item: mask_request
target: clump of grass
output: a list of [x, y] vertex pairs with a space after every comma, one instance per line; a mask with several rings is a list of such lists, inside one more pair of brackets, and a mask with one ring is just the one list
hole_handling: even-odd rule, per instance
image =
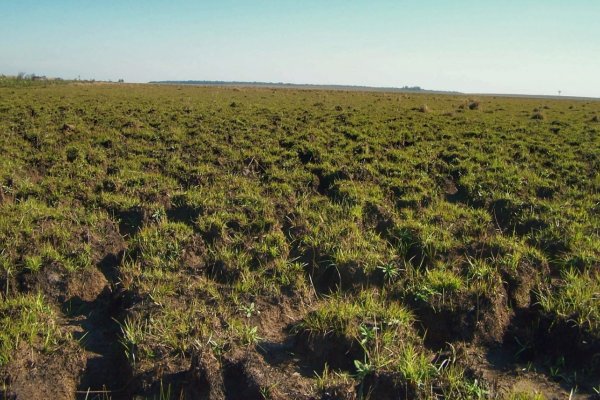
[[52, 351], [57, 345], [60, 337], [60, 333], [55, 321], [56, 316], [52, 308], [46, 304], [41, 294], [33, 295], [20, 295], [14, 298], [5, 298], [0, 294], [0, 324], [2, 328], [0, 332], [0, 367], [9, 362], [17, 348], [23, 343], [43, 351]]
[[385, 327], [408, 327], [413, 319], [412, 313], [396, 302], [384, 302], [371, 292], [361, 292], [360, 296], [353, 301], [340, 295], [334, 295], [314, 311], [310, 312], [298, 326], [297, 329], [320, 334], [332, 333], [343, 336], [352, 337], [360, 337], [360, 323], [375, 321]]
[[352, 386], [352, 378], [350, 374], [338, 371], [332, 371], [328, 364], [326, 363], [321, 374], [315, 371], [316, 388], [322, 392], [333, 392], [336, 388], [343, 387]]
[[192, 234], [192, 229], [188, 226], [184, 224], [164, 221], [161, 221], [157, 224], [145, 227], [136, 235], [133, 249], [133, 253], [142, 261], [142, 265], [149, 268], [158, 268], [175, 269], [182, 266], [181, 263], [183, 252]]
[[536, 120], [543, 120], [545, 119], [545, 115], [540, 111], [533, 111], [535, 112], [531, 115], [531, 119]]
[[[207, 317], [213, 315], [214, 310], [208, 309], [206, 305], [194, 298], [176, 305], [173, 301], [173, 293], [164, 294], [160, 289], [150, 292], [156, 304], [164, 305], [150, 315], [132, 313], [121, 324], [121, 335], [120, 342], [127, 359], [134, 368], [137, 364], [154, 360], [162, 355], [173, 354], [180, 354], [188, 352], [200, 341], [207, 339], [211, 336], [206, 323]], [[157, 281], [156, 285], [165, 284]], [[217, 309], [222, 315], [226, 314]], [[170, 307], [163, 307], [169, 303]]]
[[459, 290], [463, 286], [463, 282], [461, 278], [451, 271], [443, 269], [435, 269], [427, 271], [426, 278], [427, 283], [431, 288], [431, 289], [440, 294], [453, 292]]
[[32, 255], [30, 256], [25, 256], [24, 259], [24, 267], [28, 270], [32, 272], [37, 272], [41, 269], [43, 264], [41, 263], [43, 262], [42, 257], [36, 255]]
[[235, 340], [239, 341], [243, 346], [250, 347], [257, 345], [261, 339], [257, 326], [253, 326], [247, 323], [241, 322], [233, 319], [230, 323], [230, 329], [233, 335]]
[[480, 107], [480, 102], [478, 101], [472, 101], [468, 104], [468, 108], [471, 110], [478, 110]]
[[438, 371], [425, 353], [416, 348], [413, 344], [408, 343], [403, 345], [399, 353], [399, 357], [395, 363], [395, 367], [401, 374], [403, 378], [410, 384], [416, 387], [420, 387], [426, 384], [436, 376]]
[[443, 303], [447, 297], [453, 293], [458, 292], [464, 285], [462, 278], [450, 270], [442, 268], [434, 268], [426, 271], [425, 274], [417, 274], [417, 276], [412, 278], [412, 285], [414, 285], [412, 292], [416, 298], [425, 301], [429, 301], [435, 298], [441, 299]]
[[440, 385], [444, 394], [446, 399], [487, 399], [489, 392], [486, 388], [485, 382], [469, 377], [466, 370], [451, 359], [445, 359], [437, 369], [439, 376]]
[[592, 270], [584, 272], [579, 272], [573, 268], [564, 272], [562, 278], [562, 283], [554, 290], [549, 289], [543, 290], [539, 293], [539, 303], [543, 309], [547, 312], [555, 314], [558, 318], [576, 323], [580, 327], [588, 330], [597, 337], [600, 337], [600, 272]]

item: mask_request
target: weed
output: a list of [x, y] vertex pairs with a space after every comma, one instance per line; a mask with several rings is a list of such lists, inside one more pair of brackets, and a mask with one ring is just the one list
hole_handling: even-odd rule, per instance
[[390, 283], [394, 281], [399, 275], [400, 271], [398, 267], [392, 263], [389, 263], [378, 267], [383, 273], [384, 274], [384, 278]]
[[359, 381], [363, 381], [365, 377], [374, 372], [375, 370], [374, 366], [370, 363], [367, 361], [362, 362], [359, 360], [354, 360], [354, 365], [356, 369], [356, 376]]
[[256, 311], [255, 302], [254, 304], [253, 302], [248, 305], [241, 305], [239, 308], [242, 313], [248, 318], [252, 317], [255, 313], [260, 313], [257, 309]]

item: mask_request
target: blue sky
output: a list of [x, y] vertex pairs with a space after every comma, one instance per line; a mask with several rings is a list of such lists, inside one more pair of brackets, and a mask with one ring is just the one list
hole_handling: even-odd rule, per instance
[[380, 1], [326, 0], [280, 1], [104, 0], [3, 0], [0, 8], [0, 73], [15, 74], [21, 71], [68, 78], [123, 79], [132, 82], [175, 79], [226, 80], [389, 86], [419, 85], [425, 88], [474, 92], [552, 94], [562, 89], [563, 95], [600, 96], [600, 0], [526, 0]]

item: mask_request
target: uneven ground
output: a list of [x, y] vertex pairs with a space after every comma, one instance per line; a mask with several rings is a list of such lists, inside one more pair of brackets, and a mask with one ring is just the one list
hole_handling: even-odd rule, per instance
[[599, 398], [600, 383], [600, 102], [589, 101], [321, 91], [84, 84], [4, 84], [0, 88], [0, 293], [0, 399], [112, 399], [288, 399], [505, 398], [510, 399]]

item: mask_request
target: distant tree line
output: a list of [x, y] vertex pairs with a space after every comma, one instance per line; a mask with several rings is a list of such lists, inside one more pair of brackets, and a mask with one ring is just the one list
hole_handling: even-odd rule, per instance
[[420, 91], [425, 90], [418, 86], [402, 86], [404, 87], [400, 88], [401, 90], [410, 91]]
[[40, 75], [33, 73], [28, 73], [20, 72], [16, 75], [8, 75], [0, 74], [0, 86], [7, 87], [17, 87], [26, 86], [56, 84], [67, 83], [71, 81], [60, 78], [50, 78], [44, 75]]
[[30, 80], [34, 81], [39, 80], [47, 80], [48, 78], [44, 75], [38, 75], [34, 73], [26, 74], [28, 73], [23, 72], [19, 72], [16, 77], [17, 80]]

